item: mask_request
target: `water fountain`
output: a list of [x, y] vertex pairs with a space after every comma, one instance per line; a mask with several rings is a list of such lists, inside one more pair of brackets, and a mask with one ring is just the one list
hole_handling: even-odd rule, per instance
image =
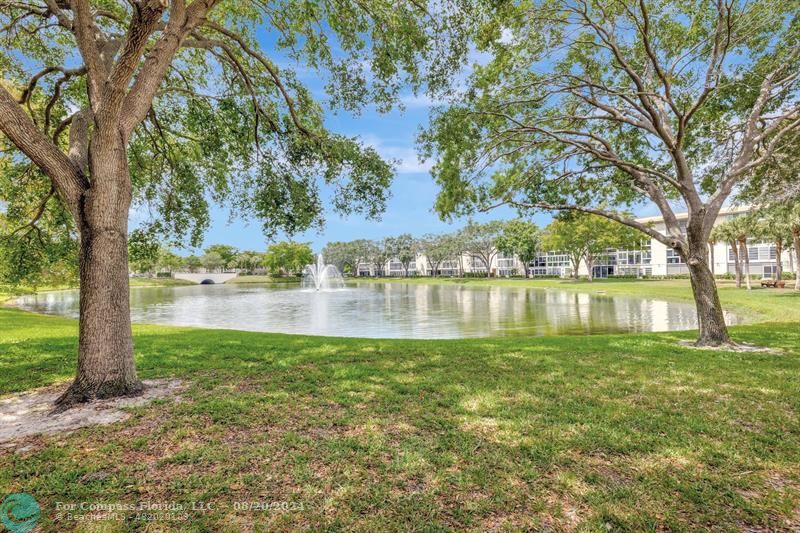
[[303, 288], [314, 289], [318, 291], [322, 290], [339, 289], [344, 287], [344, 282], [341, 274], [335, 265], [331, 264], [325, 265], [322, 254], [318, 254], [316, 264], [310, 264], [305, 266], [303, 273], [303, 279], [302, 284]]

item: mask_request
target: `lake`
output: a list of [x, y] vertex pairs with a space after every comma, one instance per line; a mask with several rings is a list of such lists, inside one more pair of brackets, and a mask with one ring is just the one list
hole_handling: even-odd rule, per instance
[[[134, 322], [143, 323], [315, 335], [379, 338], [409, 338], [420, 339], [501, 336], [573, 335], [628, 332], [648, 332], [693, 329], [698, 327], [693, 303], [669, 301], [644, 297], [613, 296], [552, 289], [478, 286], [444, 284], [363, 282], [349, 284], [345, 289], [317, 292], [303, 289], [294, 285], [210, 285], [134, 288], [131, 292], [131, 315]], [[78, 317], [78, 291], [61, 291], [21, 297], [16, 301], [20, 308], [43, 313]], [[729, 324], [738, 323], [735, 315], [726, 314]]]

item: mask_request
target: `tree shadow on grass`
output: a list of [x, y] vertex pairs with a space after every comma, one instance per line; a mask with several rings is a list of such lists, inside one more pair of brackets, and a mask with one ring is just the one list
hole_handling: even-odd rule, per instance
[[[779, 524], [787, 511], [775, 503], [798, 501], [791, 488], [778, 492], [773, 481], [797, 464], [800, 445], [796, 381], [800, 335], [795, 325], [757, 325], [734, 329], [737, 339], [786, 348], [786, 355], [702, 353], [677, 347], [675, 338], [690, 338], [693, 333], [423, 341], [323, 338], [217, 330], [135, 326], [137, 361], [142, 377], [186, 376], [191, 384], [183, 402], [135, 409], [133, 420], [108, 428], [82, 430], [70, 436], [42, 441], [43, 449], [28, 456], [4, 457], [1, 477], [11, 486], [33, 490], [46, 503], [56, 497], [130, 498], [128, 486], [141, 486], [147, 495], [179, 500], [279, 498], [303, 498], [313, 504], [305, 515], [261, 516], [269, 525], [403, 529], [426, 523], [446, 527], [537, 527], [612, 526], [637, 530], [657, 524], [670, 528], [716, 524]], [[40, 316], [15, 317], [26, 334], [0, 344], [4, 388], [70, 376], [74, 363], [74, 323], [62, 320], [46, 331], [33, 328]], [[211, 528], [222, 526], [228, 518], [223, 511], [198, 518]]]

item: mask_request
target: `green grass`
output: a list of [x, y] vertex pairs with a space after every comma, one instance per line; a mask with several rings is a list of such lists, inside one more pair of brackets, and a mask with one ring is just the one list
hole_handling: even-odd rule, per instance
[[164, 278], [131, 278], [129, 281], [131, 287], [140, 287], [163, 286], [174, 286], [195, 285], [195, 283], [187, 280]]
[[[50, 285], [44, 285], [35, 287], [25, 286], [16, 286], [0, 285], [0, 304], [6, 302], [12, 298], [19, 295], [25, 294], [47, 292], [70, 289], [74, 289], [78, 287], [77, 282], [74, 284]], [[194, 285], [193, 282], [184, 280], [165, 278], [130, 278], [129, 282], [131, 287], [175, 286]]]
[[[31, 492], [41, 504], [44, 530], [63, 530], [76, 524], [54, 522], [56, 502], [209, 502], [212, 511], [188, 511], [192, 522], [109, 523], [109, 531], [142, 528], [206, 531], [315, 529], [406, 530], [547, 528], [553, 530], [581, 529], [594, 531], [788, 529], [800, 527], [800, 331], [796, 322], [768, 322], [732, 328], [736, 340], [779, 348], [779, 354], [695, 350], [679, 347], [676, 340], [693, 338], [693, 332], [566, 337], [494, 338], [449, 341], [409, 341], [327, 338], [136, 325], [137, 364], [143, 378], [180, 376], [188, 384], [182, 400], [132, 409], [132, 418], [112, 426], [81, 429], [68, 435], [30, 438], [27, 451], [0, 450], [0, 489]], [[67, 381], [74, 370], [76, 322], [0, 308], [0, 394]], [[729, 292], [724, 299], [758, 314], [796, 318], [800, 295], [789, 291]], [[683, 298], [680, 282], [646, 282], [647, 294]], [[233, 502], [288, 502], [295, 510], [236, 510]], [[625, 286], [608, 282], [579, 290], [623, 291]]]

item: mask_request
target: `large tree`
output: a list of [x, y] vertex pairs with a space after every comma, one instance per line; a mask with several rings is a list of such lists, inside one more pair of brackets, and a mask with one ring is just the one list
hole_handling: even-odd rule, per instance
[[520, 219], [516, 219], [507, 222], [504, 227], [496, 242], [498, 250], [503, 253], [516, 255], [523, 264], [525, 278], [528, 277], [528, 269], [530, 265], [534, 260], [539, 249], [540, 238], [541, 236], [539, 228], [534, 223]]
[[365, 239], [359, 239], [352, 241], [336, 241], [326, 244], [322, 252], [325, 262], [333, 264], [343, 273], [349, 272], [352, 276], [358, 276], [358, 265], [369, 261], [374, 244], [370, 241]]
[[461, 254], [461, 250], [456, 251], [453, 244], [459, 241], [454, 235], [436, 234], [426, 234], [420, 241], [420, 249], [425, 256], [428, 268], [431, 272], [431, 276], [436, 277], [439, 275], [441, 265], [446, 261], [453, 260], [457, 258]]
[[214, 244], [204, 248], [204, 253], [207, 254], [215, 253], [219, 255], [225, 268], [233, 268], [235, 259], [239, 251], [233, 245], [219, 244]]
[[589, 282], [593, 280], [593, 270], [599, 258], [614, 249], [626, 249], [633, 248], [639, 239], [640, 234], [635, 230], [605, 217], [578, 211], [576, 212], [564, 212], [554, 219], [545, 229], [543, 239], [543, 246], [549, 250], [563, 252], [569, 256], [573, 267], [573, 278], [578, 279], [581, 262], [585, 262], [587, 269], [587, 275]]
[[286, 274], [289, 275], [298, 275], [303, 272], [304, 267], [315, 262], [313, 253], [309, 243], [299, 243], [288, 241], [286, 242], [280, 242], [269, 245], [263, 257], [263, 265], [268, 269], [271, 274], [279, 276]]
[[505, 221], [491, 221], [483, 223], [473, 221], [469, 221], [459, 233], [464, 246], [461, 251], [469, 252], [472, 256], [473, 261], [476, 259], [485, 266], [487, 278], [491, 275], [491, 266], [499, 250], [497, 244], [500, 237], [505, 227]]
[[385, 243], [386, 247], [391, 259], [395, 259], [401, 263], [403, 267], [405, 275], [407, 278], [411, 264], [416, 262], [417, 252], [419, 247], [417, 242], [411, 234], [406, 233], [395, 237], [390, 237], [386, 238]]
[[[750, 180], [755, 169], [786, 148], [787, 136], [799, 127], [800, 19], [796, 0], [527, 0], [497, 3], [493, 18], [476, 31], [475, 46], [489, 55], [489, 63], [474, 69], [463, 102], [438, 110], [420, 140], [424, 154], [436, 158], [433, 173], [442, 190], [435, 205], [443, 216], [506, 204], [522, 209], [577, 210], [604, 216], [627, 225], [678, 251], [689, 268], [699, 321], [698, 345], [716, 346], [730, 342], [707, 252], [708, 238], [721, 207], [735, 189]], [[629, 206], [648, 201], [660, 209], [666, 227], [664, 231], [610, 211], [602, 206]], [[685, 228], [677, 219], [676, 208], [689, 212]]]
[[444, 38], [458, 29], [457, 9], [444, 8], [432, 15], [420, 2], [387, 0], [277, 0], [271, 3], [254, 0], [0, 0], [0, 130], [5, 136], [0, 143], [13, 145], [13, 193], [2, 191], [11, 213], [27, 213], [29, 220], [8, 220], [26, 229], [13, 232], [21, 248], [48, 245], [45, 230], [72, 232], [80, 242], [80, 325], [78, 366], [75, 380], [58, 402], [63, 407], [88, 399], [138, 393], [142, 388], [134, 363], [128, 298], [128, 215], [132, 205], [152, 214], [153, 232], [187, 235], [196, 246], [209, 222], [207, 201], [227, 202], [238, 215], [259, 217], [269, 238], [282, 229], [289, 234], [323, 223], [322, 180], [332, 191], [333, 207], [343, 213], [359, 212], [372, 217], [383, 211], [392, 172], [375, 150], [325, 129], [322, 110], [289, 68], [279, 67], [278, 60], [326, 71], [331, 104], [355, 111], [369, 101], [383, 110], [393, 106], [403, 85], [421, 83], [420, 65], [430, 66], [433, 74], [466, 52], [462, 38]]

